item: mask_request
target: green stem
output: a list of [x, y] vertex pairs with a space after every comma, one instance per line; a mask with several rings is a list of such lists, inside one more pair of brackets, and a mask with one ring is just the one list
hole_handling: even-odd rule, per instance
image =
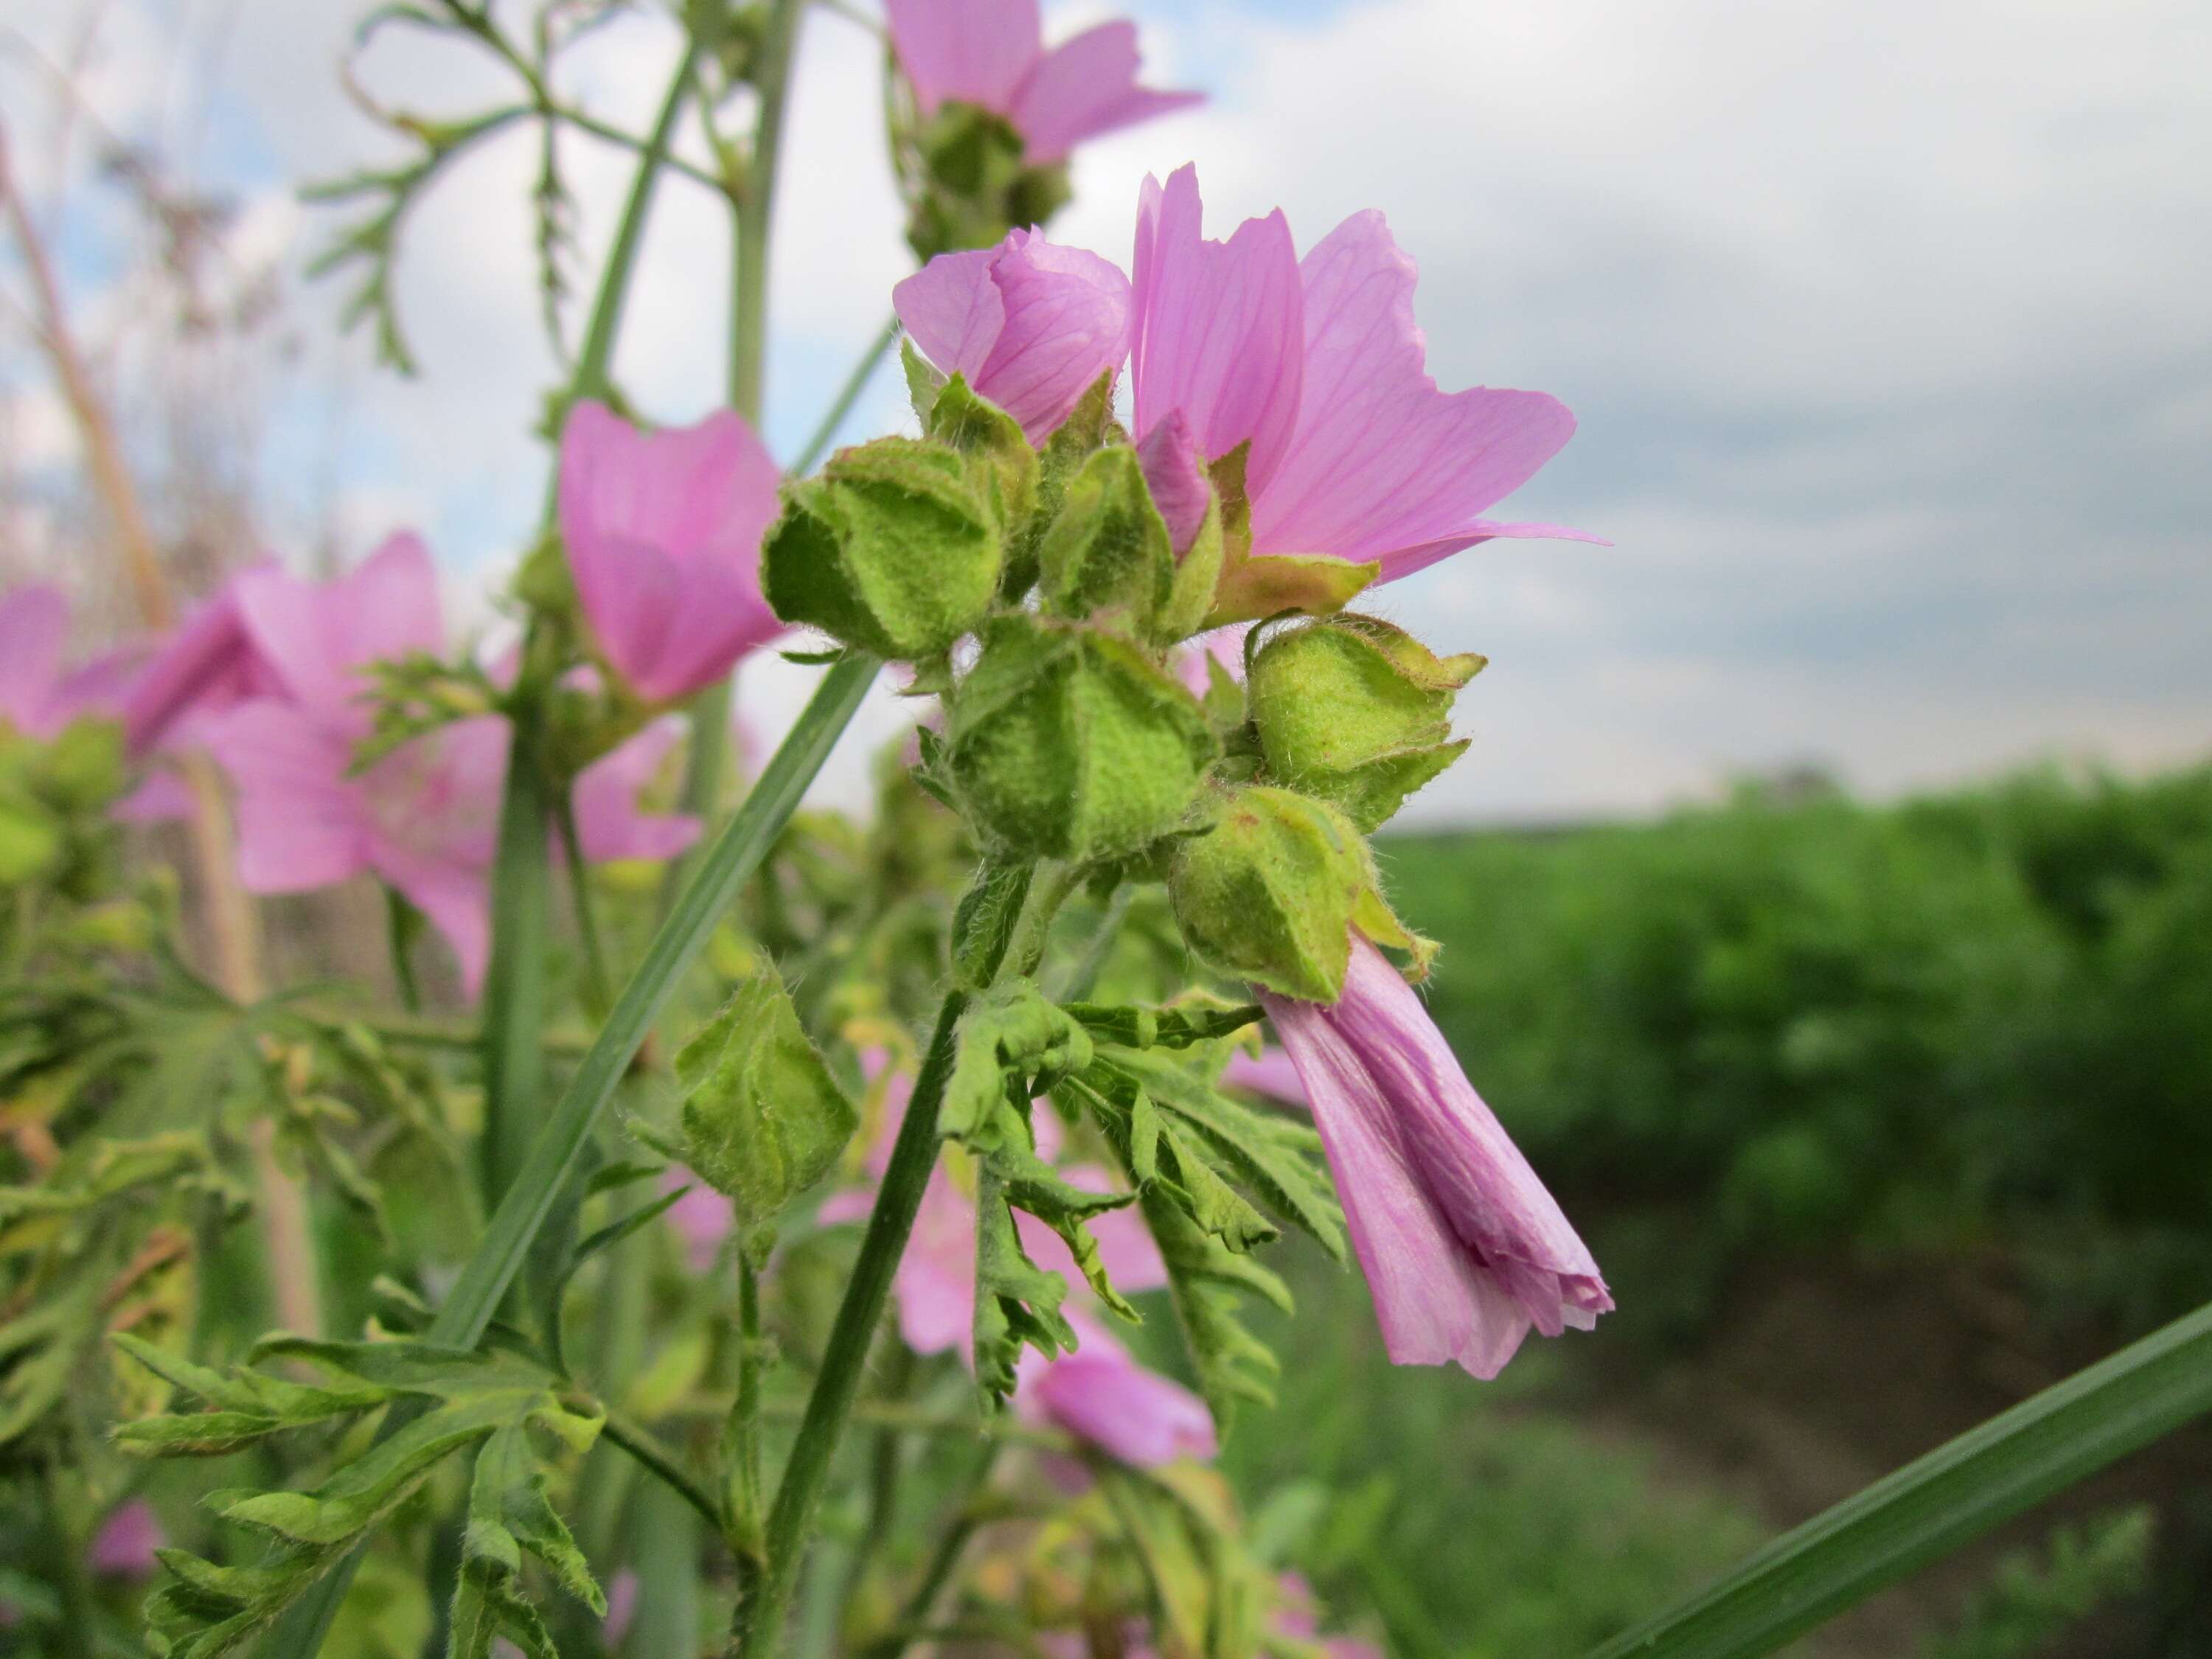
[[[762, 1659], [776, 1650], [793, 1579], [812, 1526], [834, 1454], [858, 1396], [871, 1344], [937, 1157], [939, 1115], [969, 994], [956, 987], [945, 998], [813, 1387], [769, 1517], [767, 1568], [738, 1607], [732, 1647], [740, 1659]], [[1073, 884], [1073, 872], [1056, 870], [1038, 883], [1011, 941], [1003, 941], [975, 964], [978, 983], [994, 981], [1008, 964], [1026, 973], [1049, 929], [1052, 891], [1063, 895]]]
[[724, 1529], [725, 1518], [712, 1493], [690, 1476], [675, 1454], [662, 1444], [649, 1429], [609, 1407], [602, 1431], [604, 1437], [685, 1499], [719, 1534]]
[[738, 1252], [738, 1351], [737, 1394], [726, 1425], [722, 1448], [726, 1474], [726, 1529], [738, 1559], [741, 1583], [758, 1571], [763, 1563], [763, 1484], [760, 1427], [762, 1418], [761, 1382], [762, 1342], [758, 1273], [742, 1247]]
[[556, 813], [571, 889], [572, 907], [584, 957], [586, 1013], [595, 1021], [604, 1018], [612, 1001], [612, 991], [575, 815], [572, 791], [560, 800]]
[[[471, 1347], [480, 1340], [592, 1134], [596, 1121], [632, 1061], [681, 975], [693, 963], [739, 890], [778, 836], [871, 685], [878, 665], [873, 659], [852, 656], [832, 667], [742, 806], [712, 846], [691, 884], [660, 928], [582, 1061], [429, 1328], [429, 1340]], [[277, 1659], [313, 1659], [359, 1562], [359, 1550], [337, 1566], [278, 1623], [266, 1650]]]
[[[790, 80], [789, 71], [805, 0], [780, 0], [771, 8], [753, 78], [760, 100], [744, 190], [733, 199], [732, 274], [727, 392], [730, 404], [757, 432], [763, 422], [765, 345], [773, 217]], [[726, 771], [732, 690], [727, 676], [691, 701], [683, 810], [710, 826], [719, 816]], [[668, 895], [688, 872], [678, 863]]]
[[410, 1015], [419, 1014], [422, 1004], [419, 984], [412, 960], [412, 944], [418, 930], [419, 914], [395, 888], [385, 888], [389, 954], [403, 1007]]
[[539, 1039], [548, 1013], [545, 959], [550, 935], [550, 799], [540, 762], [540, 730], [534, 703], [516, 709], [492, 881], [490, 959], [483, 992], [483, 1057], [485, 1097], [481, 1176], [488, 1206], [498, 1203], [528, 1153], [544, 1105], [544, 1052]]
[[888, 351], [899, 337], [901, 325], [896, 314], [889, 319], [854, 366], [808, 441], [789, 470], [793, 477], [808, 474], [826, 451]]

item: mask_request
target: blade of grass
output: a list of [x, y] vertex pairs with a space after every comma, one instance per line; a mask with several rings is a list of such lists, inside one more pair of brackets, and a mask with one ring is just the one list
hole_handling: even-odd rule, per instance
[[2014, 1516], [2212, 1409], [2212, 1305], [2208, 1305], [1972, 1430], [1787, 1534], [1678, 1607], [1594, 1650], [1589, 1659], [1743, 1659], [1768, 1653], [1867, 1597], [1974, 1540]]

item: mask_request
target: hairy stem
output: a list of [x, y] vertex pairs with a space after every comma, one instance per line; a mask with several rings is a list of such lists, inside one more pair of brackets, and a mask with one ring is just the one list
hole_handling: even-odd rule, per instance
[[604, 1437], [678, 1493], [719, 1534], [725, 1528], [725, 1518], [712, 1493], [689, 1474], [678, 1454], [662, 1444], [648, 1428], [613, 1408], [608, 1407], [602, 1431]]

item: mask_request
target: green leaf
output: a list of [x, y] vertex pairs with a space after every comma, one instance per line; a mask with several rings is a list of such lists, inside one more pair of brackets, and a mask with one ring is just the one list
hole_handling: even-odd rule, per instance
[[948, 378], [921, 356], [910, 340], [902, 340], [900, 353], [902, 368], [911, 404], [918, 423], [925, 431], [928, 429], [937, 398], [946, 385]]
[[1601, 1646], [1589, 1659], [1735, 1659], [1769, 1652], [2128, 1454], [2212, 1410], [2212, 1305], [2208, 1305], [1973, 1429], [1779, 1538], [1728, 1575], [1662, 1616]]
[[1280, 1279], [1245, 1255], [1229, 1250], [1200, 1228], [1181, 1206], [1156, 1188], [1142, 1197], [1144, 1213], [1168, 1271], [1171, 1297], [1204, 1396], [1221, 1432], [1226, 1436], [1242, 1402], [1273, 1406], [1273, 1381], [1281, 1368], [1272, 1351], [1241, 1324], [1239, 1303], [1244, 1295], [1257, 1296], [1287, 1313], [1293, 1309], [1289, 1290]]
[[[1011, 1101], [1024, 1101], [1064, 1074], [1082, 1070], [1091, 1063], [1091, 1039], [1079, 1024], [1045, 997], [1032, 981], [1015, 979], [977, 998], [963, 1014], [957, 1029], [956, 1054], [939, 1118], [941, 1133], [984, 1154], [1004, 1144], [1008, 1119], [1001, 1111]], [[1019, 1144], [1029, 1145], [1024, 1127]]]
[[682, 1115], [686, 1162], [702, 1179], [731, 1199], [748, 1237], [762, 1237], [788, 1202], [826, 1176], [858, 1128], [858, 1114], [805, 1035], [787, 993], [772, 967], [763, 967], [736, 989], [719, 1013], [678, 1053], [675, 1066], [684, 1097]]
[[1003, 1401], [1012, 1395], [1022, 1347], [1031, 1346], [1048, 1356], [1076, 1349], [1077, 1337], [1060, 1310], [1069, 1288], [1059, 1274], [1036, 1267], [1023, 1250], [1001, 1182], [987, 1163], [978, 1170], [976, 1275], [972, 1337], [976, 1382], [988, 1400]]
[[[952, 930], [955, 976], [965, 988], [980, 993], [988, 988], [992, 965], [1003, 959], [1027, 901], [1036, 866], [1031, 860], [988, 863], [957, 904]], [[923, 751], [925, 764], [933, 768], [942, 744], [934, 732], [929, 732]]]

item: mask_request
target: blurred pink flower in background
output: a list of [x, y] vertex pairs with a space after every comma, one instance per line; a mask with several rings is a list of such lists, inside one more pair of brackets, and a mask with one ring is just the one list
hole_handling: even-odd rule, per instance
[[131, 1499], [118, 1506], [106, 1516], [87, 1547], [86, 1563], [94, 1573], [108, 1577], [138, 1579], [152, 1575], [159, 1564], [155, 1552], [167, 1544], [167, 1536], [150, 1505], [143, 1499]]
[[693, 426], [644, 433], [599, 403], [582, 402], [570, 411], [562, 440], [558, 492], [559, 524], [581, 608], [604, 659], [643, 699], [672, 702], [725, 678], [739, 658], [783, 631], [760, 592], [760, 540], [779, 512], [780, 471], [753, 430], [733, 411], [721, 410]]
[[[326, 582], [311, 582], [270, 567], [247, 572], [234, 583], [232, 604], [266, 690], [192, 723], [237, 789], [240, 874], [247, 890], [265, 894], [306, 891], [373, 873], [422, 912], [453, 949], [467, 995], [478, 990], [489, 951], [489, 883], [511, 732], [504, 716], [485, 714], [453, 722], [409, 740], [355, 775], [356, 746], [374, 727], [367, 669], [374, 662], [445, 649], [435, 569], [418, 538], [395, 535], [356, 570]], [[678, 738], [677, 728], [659, 721], [582, 771], [574, 787], [580, 845], [586, 861], [672, 856], [696, 836], [695, 819], [641, 814], [635, 798]]]
[[62, 666], [70, 617], [68, 600], [58, 587], [37, 583], [0, 595], [0, 720], [27, 736], [42, 740], [52, 738], [77, 718], [90, 715], [113, 716], [119, 713], [122, 696], [132, 675], [138, 653], [128, 648], [104, 653], [70, 671]]
[[1037, 0], [885, 0], [893, 51], [915, 89], [921, 114], [931, 116], [946, 101], [965, 102], [1003, 117], [1024, 139], [1026, 161], [1040, 167], [1061, 161], [1079, 143], [1204, 101], [1201, 93], [1156, 91], [1136, 84], [1141, 59], [1134, 23], [1119, 20], [1095, 26], [1047, 52]]
[[[1071, 1288], [1063, 1312], [1079, 1336], [1076, 1352], [1051, 1357], [1027, 1349], [1018, 1363], [1013, 1408], [1029, 1420], [1054, 1424], [1122, 1462], [1147, 1467], [1186, 1456], [1211, 1457], [1217, 1448], [1214, 1425], [1205, 1404], [1182, 1385], [1140, 1365], [1106, 1328], [1066, 1243], [1040, 1219], [1017, 1209], [1013, 1218], [1024, 1249], [1036, 1267], [1060, 1274]], [[968, 1363], [975, 1313], [976, 1208], [945, 1158], [933, 1170], [894, 1281], [902, 1340], [918, 1354], [955, 1352]], [[1139, 1214], [1127, 1207], [1099, 1214], [1088, 1224], [1109, 1278], [1118, 1290], [1133, 1294], [1167, 1285], [1166, 1267]], [[823, 1224], [865, 1221], [873, 1203], [872, 1189], [856, 1188], [833, 1195], [817, 1214]], [[897, 1086], [870, 1158], [871, 1173], [880, 1178], [911, 1091]], [[1059, 1172], [1071, 1185], [1101, 1193], [1115, 1189], [1106, 1170], [1079, 1164]], [[1058, 1125], [1042, 1105], [1036, 1114], [1038, 1155], [1050, 1159], [1059, 1150]]]
[[1255, 988], [1294, 1064], [1315, 1117], [1392, 1361], [1401, 1364], [1456, 1363], [1479, 1378], [1496, 1376], [1533, 1327], [1550, 1337], [1570, 1327], [1588, 1329], [1613, 1305], [1592, 1255], [1466, 1076], [1413, 990], [1374, 945], [1355, 934], [1341, 997], [1333, 1006], [1293, 1000]]
[[1015, 416], [1032, 444], [1039, 444], [1062, 422], [1099, 375], [1118, 368], [1128, 353], [1131, 286], [1114, 264], [1085, 250], [1054, 246], [1038, 233], [1018, 228], [996, 247], [939, 255], [892, 290], [896, 313], [916, 347], [940, 372], [963, 374], [973, 390]]
[[1246, 473], [1255, 554], [1321, 554], [1382, 565], [1381, 581], [1397, 580], [1457, 550], [1497, 537], [1590, 538], [1556, 526], [1496, 521], [1480, 516], [1529, 478], [1572, 434], [1573, 416], [1546, 393], [1485, 388], [1445, 395], [1425, 372], [1425, 343], [1411, 305], [1418, 270], [1373, 210], [1349, 217], [1299, 261], [1282, 213], [1245, 222], [1225, 243], [1204, 239], [1196, 170], [1187, 165], [1163, 185], [1148, 178], [1141, 193], [1133, 276], [1134, 313], [1131, 367], [1134, 432], [1157, 499], [1183, 501], [1193, 468], [1250, 442]]
[[1279, 1048], [1269, 1047], [1255, 1055], [1241, 1048], [1233, 1053], [1224, 1069], [1224, 1080], [1232, 1086], [1257, 1093], [1284, 1103], [1304, 1106], [1309, 1103], [1305, 1086], [1291, 1058]]

